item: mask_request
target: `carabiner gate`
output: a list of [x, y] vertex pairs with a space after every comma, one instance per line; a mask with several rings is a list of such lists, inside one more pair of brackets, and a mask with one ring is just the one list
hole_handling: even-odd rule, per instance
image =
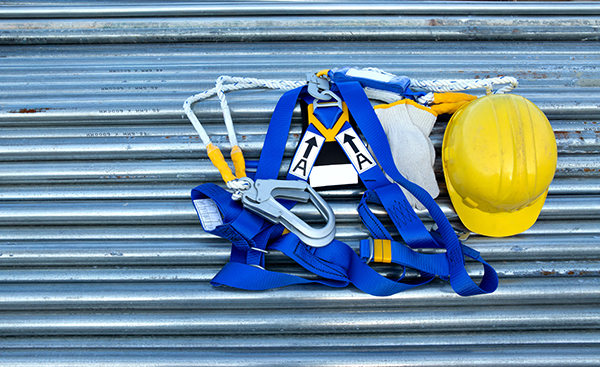
[[[313, 247], [324, 247], [332, 241], [336, 233], [334, 212], [324, 199], [305, 181], [260, 179], [253, 183], [249, 189], [242, 192], [241, 202], [246, 209], [274, 223], [281, 223], [287, 229], [299, 237], [302, 242]], [[326, 225], [321, 228], [314, 228], [306, 223], [277, 201], [276, 198], [312, 203], [326, 221]]]

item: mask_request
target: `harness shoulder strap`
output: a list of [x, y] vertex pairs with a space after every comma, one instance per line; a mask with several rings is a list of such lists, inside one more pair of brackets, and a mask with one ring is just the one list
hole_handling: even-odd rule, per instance
[[439, 228], [443, 241], [450, 267], [450, 282], [453, 288], [459, 295], [466, 296], [494, 292], [498, 284], [498, 276], [491, 266], [484, 264], [484, 274], [482, 280], [478, 286], [469, 276], [464, 267], [464, 254], [459, 241], [454, 231], [443, 212], [427, 192], [427, 191], [403, 177], [395, 166], [387, 138], [372, 107], [361, 86], [358, 82], [344, 82], [337, 85], [358, 125], [375, 154], [384, 171], [395, 181], [401, 185], [417, 198], [427, 209]]

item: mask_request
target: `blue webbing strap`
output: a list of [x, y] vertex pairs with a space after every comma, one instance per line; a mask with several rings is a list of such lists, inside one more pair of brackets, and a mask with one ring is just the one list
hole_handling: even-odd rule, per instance
[[[277, 273], [257, 268], [251, 265], [264, 265], [264, 257], [256, 251], [246, 251], [243, 246], [232, 246], [232, 261], [225, 266], [213, 280], [214, 285], [224, 284], [238, 288], [259, 290], [294, 284], [319, 283], [342, 288], [350, 281], [363, 291], [375, 295], [390, 295], [433, 280], [433, 275], [426, 272], [439, 265], [426, 263], [429, 261], [439, 261], [436, 256], [417, 261], [410, 257], [404, 260], [402, 264], [421, 270], [422, 277], [415, 283], [410, 284], [393, 281], [383, 277], [363, 262], [349, 246], [335, 240], [329, 245], [318, 249], [306, 246], [299, 241], [296, 236], [289, 234], [281, 237], [267, 246], [267, 242], [281, 234], [281, 227], [267, 223], [249, 228], [241, 221], [229, 220], [238, 214], [234, 204], [218, 204], [220, 209], [225, 208], [227, 213], [222, 212], [225, 224], [211, 232], [226, 238], [243, 238], [258, 248], [281, 251], [312, 272], [326, 279], [310, 280], [287, 274]], [[355, 108], [350, 108], [352, 113], [374, 150], [384, 169], [388, 168], [388, 174], [401, 183], [428, 208], [433, 204], [437, 209], [430, 212], [438, 224], [444, 243], [449, 244], [449, 227], [460, 256], [456, 256], [456, 248], [446, 245], [448, 255], [451, 283], [456, 292], [462, 295], [469, 295], [493, 291], [497, 285], [497, 277], [493, 269], [482, 260], [475, 251], [465, 251], [465, 255], [482, 262], [485, 269], [484, 277], [479, 288], [473, 283], [464, 269], [463, 257], [459, 242], [442, 212], [425, 191], [431, 202], [422, 202], [423, 194], [414, 188], [422, 189], [404, 179], [395, 168], [387, 143], [387, 139], [369, 103], [368, 108], [372, 116], [366, 113], [367, 118], [375, 118], [376, 125], [372, 127], [373, 121], [361, 122], [365, 117]], [[279, 172], [293, 112], [298, 96], [304, 91], [304, 87], [286, 93], [279, 102], [274, 112], [259, 163], [256, 178], [276, 178]], [[351, 106], [356, 98], [362, 104], [361, 95], [352, 90], [352, 83], [345, 83], [350, 85], [339, 88]], [[378, 130], [374, 134], [380, 133], [388, 150], [388, 157], [381, 153], [381, 146], [373, 142], [373, 129]], [[249, 261], [250, 255], [243, 256], [245, 252], [254, 253], [261, 262]], [[215, 201], [232, 201], [219, 195], [213, 195]], [[447, 227], [440, 223], [440, 213], [446, 222]], [[389, 170], [389, 163], [386, 159], [391, 159], [393, 169]], [[369, 102], [359, 86], [363, 99]], [[252, 233], [257, 233], [250, 239], [246, 236]], [[457, 264], [463, 271], [455, 270]], [[230, 228], [233, 222], [236, 228]], [[246, 235], [237, 236], [240, 232]]]
[[228, 262], [211, 281], [211, 285], [216, 286], [226, 285], [232, 287], [248, 290], [265, 290], [292, 285], [307, 284], [321, 284], [333, 287], [346, 287], [350, 281], [339, 281], [324, 279], [317, 279], [311, 280], [290, 274], [274, 272], [238, 262]]
[[291, 285], [316, 283], [334, 287], [344, 287], [351, 283], [361, 290], [375, 296], [387, 296], [425, 284], [433, 280], [436, 276], [428, 271], [441, 271], [444, 275], [444, 267], [440, 268], [432, 261], [425, 259], [419, 259], [418, 255], [422, 257], [431, 256], [418, 254], [405, 260], [402, 264], [421, 271], [422, 276], [410, 283], [402, 283], [383, 277], [361, 260], [355, 252], [348, 245], [336, 240], [324, 247], [318, 248], [310, 247], [304, 244], [294, 234], [288, 233], [269, 245], [268, 250], [280, 251], [308, 270], [325, 279], [307, 279], [294, 275], [274, 272], [241, 263], [230, 262], [224, 266], [210, 283], [215, 286], [225, 285], [248, 290], [264, 290]]
[[[270, 250], [280, 251], [308, 270], [322, 277], [340, 282], [349, 281], [359, 289], [374, 296], [387, 296], [419, 286], [433, 280], [435, 276], [428, 276], [416, 279], [410, 283], [403, 283], [385, 278], [363, 262], [353, 249], [346, 244], [334, 239], [329, 245], [318, 248], [310, 247], [304, 244], [294, 234], [286, 234], [269, 246]], [[409, 267], [419, 266], [419, 264], [408, 263]], [[428, 265], [429, 269], [435, 265]]]
[[[366, 196], [379, 204], [383, 205], [392, 221], [405, 241], [409, 246], [414, 248], [431, 247], [439, 247], [413, 209], [398, 185], [389, 181], [385, 176], [380, 167], [375, 164], [370, 168], [361, 173], [359, 172], [359, 168], [355, 167], [362, 181], [367, 188]], [[373, 230], [372, 235], [377, 238], [388, 238], [389, 235], [383, 226], [378, 225], [379, 221], [373, 216], [374, 220], [370, 220], [369, 216], [364, 218], [360, 217], [365, 225], [369, 230]], [[350, 124], [347, 121], [338, 134], [341, 139], [336, 139], [348, 157], [350, 161], [354, 161], [349, 155], [357, 153], [352, 149], [344, 149], [344, 143], [347, 132], [351, 131], [351, 134], [357, 136]], [[359, 213], [364, 214], [371, 211], [366, 207], [366, 202], [361, 201], [361, 205], [359, 205]], [[359, 144], [362, 148], [364, 144], [362, 141], [352, 142], [355, 149]], [[368, 148], [364, 147], [363, 151], [366, 152]], [[357, 152], [362, 150], [357, 148]]]
[[[274, 225], [247, 211], [237, 202], [232, 201], [230, 193], [213, 184], [205, 184], [199, 186], [192, 191], [192, 199], [210, 197], [217, 205], [223, 217], [224, 224], [208, 232], [241, 243], [246, 242], [246, 248], [240, 245], [232, 247], [230, 262], [223, 267], [211, 282], [214, 286], [225, 285], [242, 289], [255, 290], [262, 290], [296, 284], [318, 283], [334, 287], [346, 287], [349, 283], [348, 279], [337, 277], [331, 281], [332, 276], [322, 269], [321, 274], [325, 279], [308, 280], [297, 276], [269, 271], [264, 269], [264, 253], [250, 249], [250, 247], [266, 250], [270, 240], [280, 237], [283, 229], [282, 225]], [[281, 97], [273, 113], [255, 176], [255, 179], [277, 179], [290, 128], [293, 111], [300, 93], [306, 90], [305, 86], [287, 92]], [[251, 217], [255, 220], [246, 222], [238, 220], [243, 214]], [[281, 201], [284, 206], [291, 208], [294, 203], [290, 201]], [[238, 233], [255, 234], [249, 238]], [[282, 250], [287, 251], [287, 247], [281, 245]]]
[[[412, 216], [408, 216], [406, 212], [413, 213], [415, 217], [414, 211], [408, 202], [404, 203], [400, 206], [402, 211], [397, 210], [393, 211], [389, 209], [389, 205], [386, 207], [380, 197], [385, 198], [395, 198], [397, 201], [406, 199], [401, 189], [394, 182], [379, 189], [365, 191], [362, 197], [358, 207], [359, 216], [367, 228], [369, 228], [371, 233], [374, 238], [391, 240], [392, 237], [387, 230], [369, 207], [367, 203], [373, 203], [383, 205], [392, 219], [397, 219], [393, 222], [402, 225], [405, 221], [412, 220]], [[401, 230], [400, 232], [407, 245], [412, 248], [439, 248], [444, 246], [434, 239], [429, 231], [427, 231], [427, 241], [407, 241]], [[418, 223], [421, 223], [422, 228], [426, 228], [419, 219]], [[410, 207], [410, 211], [406, 210], [406, 205]], [[396, 192], [400, 190], [401, 196]], [[396, 228], [401, 228], [398, 224]]]
[[[226, 285], [247, 290], [261, 290], [295, 284], [319, 283], [335, 287], [343, 287], [352, 282], [360, 289], [368, 293], [381, 296], [390, 295], [431, 281], [434, 277], [425, 277], [409, 284], [396, 282], [385, 278], [365, 264], [351, 248], [342, 242], [336, 241], [322, 248], [314, 248], [301, 243], [295, 235], [289, 234], [282, 236], [267, 246], [267, 242], [281, 233], [273, 230], [276, 226], [254, 224], [254, 228], [248, 228], [244, 222], [236, 220], [244, 211], [238, 203], [232, 201], [228, 192], [213, 184], [204, 184], [193, 190], [192, 199], [211, 197], [218, 205], [223, 215], [224, 224], [210, 233], [219, 235], [242, 232], [246, 233], [259, 227], [261, 231], [253, 237], [253, 244], [262, 249], [281, 251], [308, 270], [325, 279], [309, 280], [293, 275], [274, 272], [258, 268], [252, 265], [264, 266], [264, 258], [259, 262], [248, 263], [249, 253], [263, 255], [257, 251], [246, 251], [238, 246], [232, 246], [232, 255], [230, 261], [213, 279], [212, 285]], [[277, 169], [262, 169], [258, 177], [273, 178], [279, 171], [291, 120], [291, 112], [295, 105], [295, 100], [300, 90], [287, 92], [273, 116], [268, 134], [269, 138], [265, 143], [260, 162], [268, 167], [277, 167]], [[289, 110], [278, 108], [283, 104]], [[230, 235], [226, 238], [238, 239]]]
[[[439, 275], [442, 277], [447, 276], [449, 272], [448, 263], [444, 253], [436, 254], [423, 254], [415, 251], [400, 243], [391, 240], [389, 244], [391, 257], [390, 262], [400, 265], [413, 268], [430, 275]], [[374, 251], [372, 247], [373, 243], [373, 239], [366, 239], [360, 241], [360, 256], [362, 261], [366, 263], [373, 259]]]
[[389, 81], [373, 79], [374, 78], [363, 77], [359, 75], [348, 75], [348, 72], [352, 69], [356, 70], [355, 68], [349, 67], [344, 67], [338, 69], [330, 70], [328, 73], [329, 78], [335, 83], [348, 82], [359, 82], [364, 87], [370, 87], [375, 89], [384, 90], [396, 93], [408, 98], [414, 99], [426, 95], [426, 92], [414, 92], [409, 88], [411, 83], [409, 78], [405, 76], [391, 76]]
[[300, 94], [306, 91], [307, 87], [303, 86], [286, 92], [279, 100], [272, 115], [259, 161], [255, 176], [255, 179], [277, 179], [281, 165], [290, 129], [293, 112]]
[[[381, 222], [369, 208], [366, 202], [374, 202], [381, 205], [381, 202], [373, 191], [367, 190], [363, 195], [357, 209], [359, 216], [361, 220], [365, 226], [369, 231], [374, 238], [392, 240], [392, 236]], [[372, 199], [371, 197], [378, 199], [376, 200]]]
[[[264, 220], [245, 211], [239, 203], [230, 200], [231, 194], [214, 184], [210, 183], [196, 187], [192, 190], [191, 195], [193, 201], [209, 197], [213, 200], [224, 217], [228, 218], [231, 226], [218, 226], [214, 231], [216, 235], [230, 240], [235, 247], [241, 250], [249, 251], [251, 247], [255, 247], [255, 243], [253, 239], [258, 233], [264, 223]], [[235, 223], [248, 223], [248, 225], [237, 226]]]
[[404, 178], [397, 169], [394, 163], [387, 137], [371, 105], [361, 86], [358, 82], [344, 82], [337, 85], [351, 113], [373, 151], [384, 171], [395, 181], [401, 185], [417, 198], [428, 210], [431, 216], [437, 224], [444, 243], [449, 264], [450, 282], [453, 288], [459, 295], [466, 296], [493, 292], [498, 287], [498, 277], [493, 268], [483, 261], [484, 274], [479, 286], [470, 278], [464, 266], [464, 255], [459, 241], [453, 229], [442, 211], [427, 191]]

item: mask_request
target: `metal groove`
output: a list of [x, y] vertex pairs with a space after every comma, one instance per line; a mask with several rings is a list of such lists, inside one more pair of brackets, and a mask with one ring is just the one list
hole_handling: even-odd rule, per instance
[[596, 307], [586, 305], [581, 306], [537, 306], [535, 311], [529, 307], [516, 306], [512, 307], [499, 306], [476, 309], [466, 306], [460, 308], [444, 307], [433, 312], [407, 308], [401, 311], [387, 309], [385, 314], [376, 311], [359, 311], [339, 310], [333, 313], [326, 310], [312, 310], [291, 315], [288, 311], [272, 310], [266, 315], [262, 310], [242, 311], [204, 311], [200, 314], [191, 311], [133, 312], [79, 312], [75, 314], [64, 312], [47, 312], [43, 315], [27, 312], [5, 312], [0, 315], [0, 336], [26, 335], [115, 335], [125, 324], [132, 335], [148, 334], [161, 335], [220, 335], [285, 334], [356, 333], [393, 332], [418, 330], [422, 332], [467, 331], [475, 332], [492, 328], [503, 331], [514, 330], [542, 330], [553, 329], [564, 330], [575, 329], [579, 330], [596, 329], [600, 316]]
[[[564, 346], [549, 348], [542, 348], [513, 347], [509, 349], [499, 348], [458, 348], [435, 350], [428, 348], [417, 350], [406, 350], [402, 348], [371, 353], [363, 350], [332, 349], [326, 350], [311, 348], [304, 350], [292, 350], [285, 353], [274, 353], [270, 350], [241, 350], [228, 351], [193, 349], [184, 350], [176, 349], [139, 350], [133, 349], [124, 350], [116, 349], [92, 349], [88, 350], [68, 349], [64, 351], [64, 355], [59, 358], [55, 350], [40, 349], [36, 354], [36, 360], [47, 366], [76, 367], [83, 363], [87, 366], [132, 366], [136, 367], [149, 366], [157, 367], [170, 366], [285, 366], [291, 360], [300, 365], [315, 366], [354, 366], [379, 365], [393, 366], [440, 367], [445, 366], [449, 363], [457, 367], [469, 367], [475, 364], [482, 365], [530, 366], [535, 365], [547, 365], [547, 361], [551, 359], [553, 366], [587, 366], [600, 363], [597, 346]], [[27, 350], [8, 350], [4, 356], [7, 363], [22, 366], [33, 365]]]
[[437, 2], [406, 2], [402, 3], [384, 2], [370, 2], [366, 4], [358, 2], [346, 2], [342, 3], [322, 2], [299, 4], [281, 1], [282, 2], [247, 2], [212, 4], [208, 3], [194, 4], [177, 4], [173, 5], [153, 4], [138, 6], [128, 4], [118, 5], [108, 3], [102, 6], [79, 5], [75, 6], [65, 6], [59, 3], [52, 7], [36, 6], [20, 6], [4, 7], [0, 13], [0, 18], [38, 18], [129, 17], [183, 16], [187, 17], [200, 16], [225, 16], [233, 14], [243, 14], [247, 16], [274, 15], [278, 16], [287, 15], [322, 15], [335, 14], [339, 16], [360, 14], [365, 15], [390, 14], [397, 15], [419, 14], [462, 15], [503, 15], [507, 12], [518, 15], [595, 15], [600, 13], [600, 9], [595, 3], [558, 3], [546, 4], [538, 2], [524, 3], [517, 3], [479, 2], [477, 6], [473, 6], [473, 2], [461, 1], [445, 4], [441, 10]]
[[[171, 201], [136, 201], [132, 202], [106, 201], [93, 203], [85, 202], [4, 202], [0, 209], [0, 226], [25, 225], [32, 222], [38, 225], [48, 225], [66, 223], [73, 225], [98, 225], [102, 224], [139, 225], [162, 224], [198, 224], [198, 218], [191, 201], [169, 200]], [[585, 197], [559, 196], [548, 197], [540, 215], [540, 220], [574, 219], [596, 217], [600, 211], [600, 197], [596, 196]], [[358, 199], [345, 203], [330, 202], [338, 223], [359, 221], [357, 209], [358, 205]], [[312, 205], [299, 203], [291, 211], [308, 222], [319, 220], [321, 216]], [[436, 200], [449, 220], [456, 220], [457, 216], [447, 198], [442, 198]], [[371, 208], [374, 214], [382, 218], [388, 217], [382, 206], [376, 206]], [[416, 210], [417, 215], [427, 221], [428, 213], [424, 210]]]
[[[598, 295], [598, 279], [590, 277], [538, 277], [502, 280], [499, 290], [489, 297], [481, 297], [468, 300], [455, 294], [447, 282], [435, 281], [426, 287], [384, 298], [373, 297], [351, 288], [333, 290], [316, 285], [287, 287], [277, 290], [273, 300], [263, 292], [252, 292], [221, 288], [217, 293], [207, 282], [159, 282], [155, 283], [127, 282], [60, 283], [38, 284], [6, 283], [6, 295], [0, 302], [2, 309], [16, 313], [26, 310], [31, 313], [27, 318], [35, 318], [44, 323], [43, 316], [32, 311], [50, 311], [61, 314], [65, 310], [91, 311], [96, 310], [110, 311], [121, 310], [145, 312], [148, 323], [153, 322], [150, 314], [158, 309], [190, 312], [220, 310], [223, 317], [235, 317], [227, 314], [226, 310], [237, 310], [238, 315], [248, 311], [259, 312], [266, 307], [281, 314], [292, 311], [308, 309], [327, 311], [385, 310], [401, 312], [425, 308], [435, 304], [439, 313], [448, 307], [455, 307], [455, 311], [465, 308], [474, 312], [487, 311], [492, 315], [497, 307], [502, 307], [507, 314], [514, 307], [535, 309], [539, 305], [549, 305], [543, 311], [552, 311], [552, 307], [568, 309], [594, 308]], [[11, 322], [11, 317], [0, 318], [0, 326]], [[566, 299], [561, 295], [566, 288], [571, 290], [570, 298]], [[258, 319], [248, 324], [260, 324], [262, 320]], [[593, 312], [587, 322], [593, 324]], [[549, 322], [561, 323], [561, 317], [557, 319]], [[535, 324], [526, 330], [538, 329]], [[479, 324], [473, 323], [470, 327], [477, 328]], [[447, 322], [460, 322], [453, 318]], [[406, 332], [419, 332], [415, 328]], [[53, 335], [66, 335], [54, 331]], [[388, 316], [379, 315], [382, 319]]]
[[346, 350], [353, 348], [359, 343], [364, 348], [381, 347], [410, 349], [417, 347], [434, 347], [438, 348], [454, 346], [468, 347], [479, 346], [488, 347], [492, 345], [499, 349], [506, 347], [511, 348], [518, 346], [539, 347], [560, 346], [566, 340], [570, 341], [569, 347], [596, 347], [600, 342], [600, 333], [592, 330], [584, 331], [565, 331], [555, 330], [551, 333], [524, 331], [520, 333], [506, 332], [480, 332], [475, 335], [471, 333], [449, 332], [441, 334], [429, 333], [395, 333], [393, 339], [384, 335], [366, 333], [355, 335], [305, 335], [289, 338], [267, 335], [257, 335], [252, 338], [229, 336], [215, 336], [167, 337], [163, 336], [145, 337], [126, 336], [118, 338], [110, 337], [43, 337], [33, 338], [11, 337], [3, 340], [3, 350], [26, 348], [52, 348], [56, 350], [112, 348], [116, 349], [131, 348], [149, 349], [160, 348], [168, 349], [173, 348], [187, 349], [200, 348], [208, 348], [218, 350], [245, 349], [256, 349], [313, 348], [318, 345], [324, 348], [338, 348]]
[[[63, 237], [54, 238], [50, 227], [37, 227], [38, 236], [31, 238], [37, 232], [33, 229], [25, 227], [14, 227], [9, 230], [0, 230], [0, 266], [10, 267], [15, 266], [124, 266], [199, 266], [207, 264], [224, 264], [229, 258], [230, 244], [225, 241], [203, 233], [197, 226], [187, 226], [184, 231], [181, 226], [158, 226], [157, 232], [163, 234], [162, 238], [155, 236], [154, 228], [145, 227], [119, 226], [102, 231], [100, 227], [63, 227], [55, 228], [58, 237], [62, 231]], [[491, 261], [545, 261], [549, 264], [534, 264], [530, 266], [546, 266], [553, 262], [592, 261], [600, 257], [600, 236], [597, 232], [583, 233], [581, 227], [585, 227], [586, 223], [581, 221], [561, 222], [546, 222], [558, 231], [567, 232], [571, 224], [571, 234], [553, 234], [549, 236], [533, 229], [524, 234], [507, 239], [496, 239], [473, 235], [466, 243], [480, 251], [483, 257]], [[338, 236], [355, 249], [358, 249], [358, 241], [368, 235], [364, 229], [358, 228], [353, 224], [341, 224], [338, 228]], [[270, 263], [290, 263], [289, 259], [276, 252], [268, 255]], [[12, 232], [21, 237], [11, 237]], [[574, 226], [579, 226], [579, 231], [574, 230]], [[578, 271], [568, 275], [579, 275]]]

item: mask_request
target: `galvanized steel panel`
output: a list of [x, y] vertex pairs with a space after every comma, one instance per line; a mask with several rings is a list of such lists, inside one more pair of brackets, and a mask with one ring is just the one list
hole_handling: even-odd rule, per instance
[[[600, 365], [600, 176], [600, 87], [599, 4], [591, 2], [261, 2], [149, 2], [31, 1], [0, 6], [0, 311], [0, 365], [85, 366], [249, 365], [572, 366]], [[188, 196], [192, 187], [221, 179], [180, 107], [188, 95], [210, 88], [219, 74], [300, 80], [309, 72], [345, 65], [363, 67], [372, 66], [413, 78], [478, 78], [511, 75], [521, 80], [516, 92], [534, 101], [549, 116], [559, 148], [557, 172], [538, 222], [523, 234], [507, 238], [490, 238], [472, 234], [467, 242], [496, 268], [501, 284], [494, 294], [462, 298], [441, 280], [391, 297], [376, 298], [355, 290], [303, 285], [259, 293], [211, 287], [209, 281], [227, 261], [230, 244], [203, 232]], [[259, 157], [269, 118], [281, 91], [232, 92], [228, 97], [242, 148], [250, 160]], [[355, 189], [323, 192], [332, 205], [339, 223], [337, 237], [357, 249], [359, 240], [368, 235], [355, 210], [361, 193]], [[218, 101], [209, 100], [192, 107], [218, 145], [228, 146]], [[267, 255], [268, 269], [312, 276], [279, 253]], [[435, 168], [442, 195], [437, 201], [454, 225], [460, 225], [448, 199], [438, 158]], [[301, 132], [299, 107], [286, 147], [285, 171]], [[439, 156], [446, 120], [435, 126], [431, 137]], [[301, 204], [293, 211], [310, 222], [319, 216]], [[390, 278], [398, 277], [402, 270], [384, 265], [373, 267]], [[467, 272], [476, 279], [482, 275], [481, 266], [467, 261]], [[430, 226], [428, 214], [422, 211], [417, 214]], [[375, 213], [385, 220], [385, 212], [375, 208]]]

